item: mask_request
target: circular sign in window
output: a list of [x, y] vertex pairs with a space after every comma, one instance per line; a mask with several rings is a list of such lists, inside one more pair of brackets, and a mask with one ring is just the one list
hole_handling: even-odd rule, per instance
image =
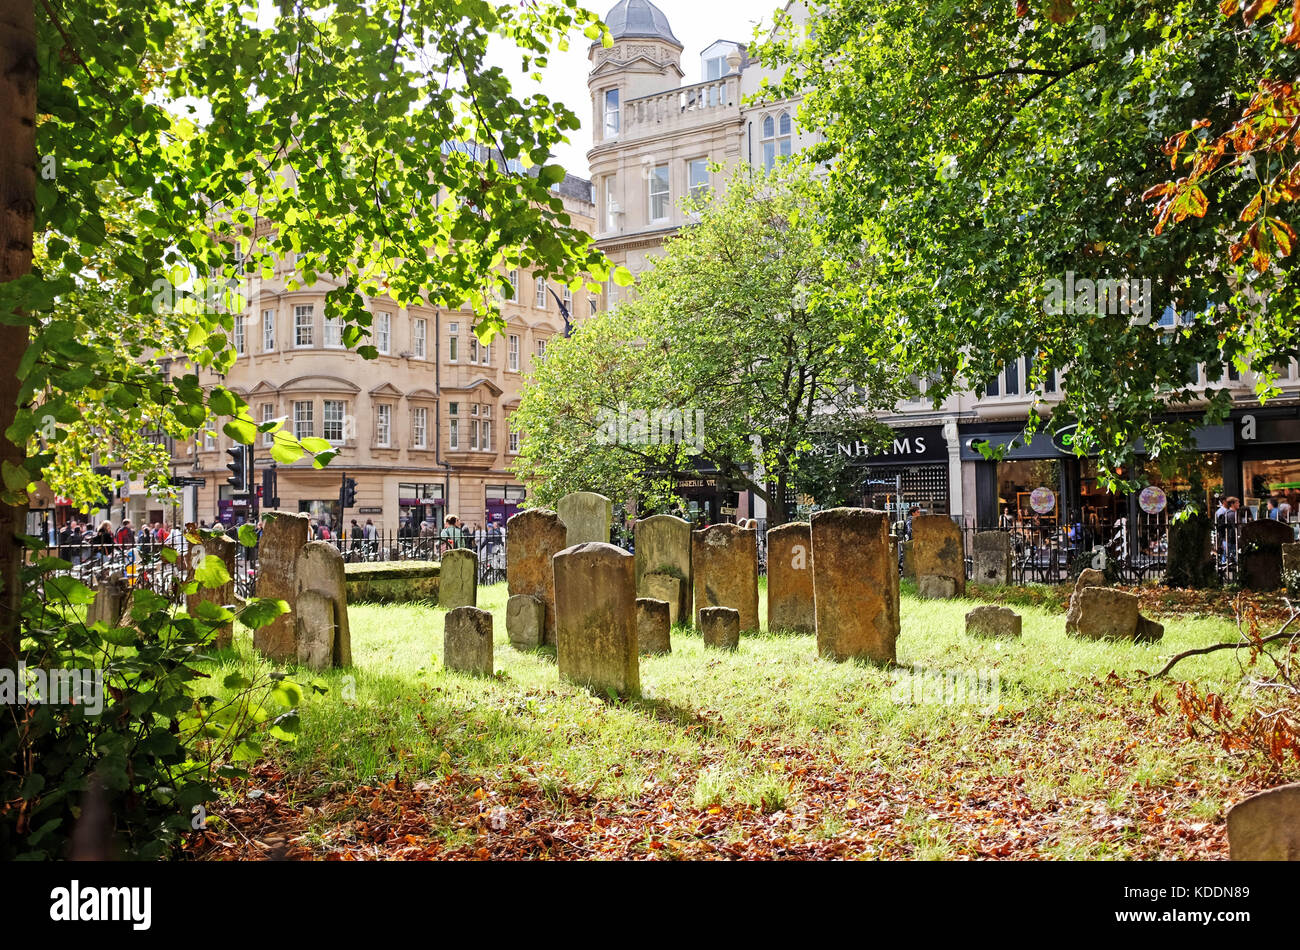
[[1167, 507], [1168, 501], [1166, 493], [1160, 488], [1155, 486], [1149, 486], [1141, 492], [1139, 499], [1139, 505], [1144, 512], [1152, 515], [1162, 513]]
[[1040, 487], [1032, 492], [1030, 496], [1030, 506], [1037, 514], [1046, 515], [1056, 510], [1056, 496], [1053, 491], [1045, 487]]

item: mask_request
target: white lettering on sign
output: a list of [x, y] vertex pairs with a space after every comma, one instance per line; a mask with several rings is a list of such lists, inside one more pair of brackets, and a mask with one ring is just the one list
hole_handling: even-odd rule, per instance
[[1257, 421], [1255, 415], [1247, 415], [1242, 417], [1242, 430], [1241, 437], [1243, 441], [1255, 441], [1257, 438]]

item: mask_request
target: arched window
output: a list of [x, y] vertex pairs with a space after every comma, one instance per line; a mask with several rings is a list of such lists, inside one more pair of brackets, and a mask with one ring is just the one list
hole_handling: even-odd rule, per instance
[[764, 117], [762, 129], [762, 140], [764, 169], [771, 171], [779, 158], [791, 157], [792, 153], [792, 141], [793, 123], [789, 111], [780, 113], [779, 119], [770, 116]]

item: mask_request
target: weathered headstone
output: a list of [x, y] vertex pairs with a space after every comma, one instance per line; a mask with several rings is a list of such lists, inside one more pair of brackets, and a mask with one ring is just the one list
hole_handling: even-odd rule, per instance
[[454, 549], [444, 554], [441, 563], [439, 594], [439, 607], [450, 610], [461, 607], [477, 605], [478, 556], [474, 551], [466, 549]]
[[129, 588], [125, 580], [118, 574], [101, 578], [95, 588], [94, 599], [87, 609], [86, 627], [91, 626], [101, 620], [107, 628], [111, 629], [119, 625], [123, 614], [128, 608]]
[[1022, 634], [1022, 617], [1011, 609], [994, 605], [985, 605], [973, 609], [965, 615], [966, 631], [968, 635], [986, 637], [1021, 638]]
[[975, 533], [973, 541], [973, 565], [974, 581], [979, 584], [1000, 586], [1010, 583], [1012, 571], [1012, 550], [1009, 532], [999, 531], [982, 531]]
[[1212, 530], [1213, 526], [1209, 517], [1203, 514], [1194, 514], [1168, 523], [1168, 551], [1164, 584], [1169, 587], [1201, 589], [1218, 584], [1218, 571], [1213, 549]]
[[914, 542], [911, 540], [905, 540], [901, 542], [901, 568], [902, 576], [911, 579], [916, 579], [916, 572], [914, 556]]
[[706, 647], [728, 650], [735, 650], [739, 647], [741, 628], [741, 621], [739, 612], [733, 608], [719, 607], [710, 607], [699, 610], [700, 625], [703, 641]]
[[1230, 809], [1227, 816], [1227, 827], [1231, 861], [1300, 861], [1300, 783], [1276, 787], [1249, 797]]
[[557, 661], [561, 677], [599, 692], [613, 691], [621, 695], [636, 695], [640, 691], [634, 568], [634, 556], [607, 543], [591, 542], [567, 548], [554, 556]]
[[612, 513], [612, 501], [605, 496], [590, 492], [573, 492], [561, 498], [557, 505], [558, 516], [567, 527], [566, 548], [589, 542], [609, 543], [611, 535]]
[[638, 647], [641, 655], [654, 655], [671, 653], [670, 624], [670, 604], [665, 601], [647, 598], [638, 598], [636, 602]]
[[756, 530], [720, 523], [692, 533], [692, 563], [694, 579], [694, 608], [696, 612], [708, 607], [730, 607], [738, 611], [742, 630], [759, 631], [757, 534]]
[[1239, 559], [1242, 586], [1253, 591], [1272, 591], [1282, 587], [1282, 545], [1295, 542], [1295, 533], [1289, 524], [1269, 519], [1245, 523], [1238, 531]]
[[1091, 639], [1133, 639], [1137, 633], [1139, 618], [1139, 601], [1136, 595], [1110, 588], [1086, 587], [1074, 592], [1066, 619], [1066, 630], [1069, 634]]
[[816, 621], [814, 603], [811, 528], [809, 523], [796, 522], [783, 525], [767, 531], [768, 598], [767, 603], [768, 630], [807, 633], [816, 633]]
[[[688, 521], [668, 515], [656, 515], [636, 522], [634, 529], [635, 569], [638, 597], [668, 600], [671, 606], [672, 621], [674, 625], [691, 614], [691, 527]], [[668, 592], [662, 581], [650, 581], [651, 575], [668, 575], [681, 581], [672, 599], [662, 596]], [[652, 582], [657, 589], [651, 590]]]
[[[225, 536], [215, 536], [203, 540], [202, 545], [195, 547], [203, 552], [204, 558], [215, 557], [224, 565], [229, 580], [217, 588], [209, 588], [200, 583], [196, 592], [186, 596], [186, 612], [197, 621], [200, 603], [207, 602], [223, 608], [230, 608], [235, 602], [235, 590], [234, 579], [237, 568], [237, 554], [239, 543]], [[233, 622], [227, 622], [213, 628], [213, 644], [219, 650], [229, 649], [233, 643]], [[195, 548], [191, 548], [191, 563], [195, 564]]]
[[[308, 591], [315, 591], [327, 597], [333, 605], [334, 637], [330, 660], [336, 668], [352, 666], [349, 622], [346, 589], [346, 567], [342, 554], [331, 544], [322, 540], [305, 543], [298, 555], [295, 571], [298, 598]], [[295, 636], [301, 630], [295, 622]], [[300, 656], [301, 650], [295, 649]]]
[[296, 658], [299, 664], [315, 671], [331, 669], [335, 663], [334, 649], [337, 637], [337, 627], [334, 600], [323, 591], [313, 589], [304, 591], [295, 600], [295, 619]]
[[[665, 601], [669, 604], [670, 616], [670, 627], [689, 621], [690, 591], [685, 581], [678, 577], [669, 574], [653, 572], [644, 575], [638, 585], [638, 594], [647, 598]], [[687, 605], [687, 612], [682, 612], [682, 605]]]
[[859, 657], [880, 663], [893, 663], [896, 658], [896, 642], [900, 632], [899, 588], [897, 555], [889, 536], [889, 518], [885, 512], [854, 508], [837, 508], [813, 513], [811, 524], [817, 643], [819, 655], [841, 661]]
[[917, 514], [912, 519], [912, 553], [919, 595], [924, 598], [948, 598], [964, 596], [966, 585], [966, 572], [962, 531], [959, 525], [946, 515], [930, 514]]
[[533, 596], [542, 602], [545, 613], [543, 644], [554, 644], [556, 639], [555, 598], [553, 557], [566, 547], [567, 528], [554, 511], [539, 508], [525, 511], [515, 515], [507, 523], [507, 575], [508, 591], [511, 596], [526, 594]]
[[444, 667], [448, 670], [490, 677], [493, 673], [493, 617], [491, 613], [473, 606], [463, 606], [450, 610], [445, 617], [444, 632]]
[[308, 515], [273, 512], [265, 517], [257, 554], [258, 566], [255, 593], [257, 597], [282, 600], [289, 604], [290, 610], [276, 618], [272, 623], [255, 630], [253, 636], [255, 650], [274, 661], [288, 661], [296, 659], [296, 623], [292, 609], [298, 593], [296, 570], [299, 552], [307, 542], [310, 519]]
[[511, 644], [516, 649], [525, 651], [538, 649], [544, 643], [546, 611], [545, 604], [539, 599], [531, 595], [522, 594], [510, 597], [507, 603], [506, 618], [507, 634]]

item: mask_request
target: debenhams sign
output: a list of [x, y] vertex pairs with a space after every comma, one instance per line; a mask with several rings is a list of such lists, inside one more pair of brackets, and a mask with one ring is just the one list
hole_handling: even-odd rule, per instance
[[882, 446], [860, 441], [840, 441], [822, 445], [820, 451], [823, 455], [847, 458], [855, 465], [893, 465], [923, 462], [946, 462], [948, 457], [947, 445], [944, 439], [942, 426], [901, 429], [896, 431], [893, 441]]

